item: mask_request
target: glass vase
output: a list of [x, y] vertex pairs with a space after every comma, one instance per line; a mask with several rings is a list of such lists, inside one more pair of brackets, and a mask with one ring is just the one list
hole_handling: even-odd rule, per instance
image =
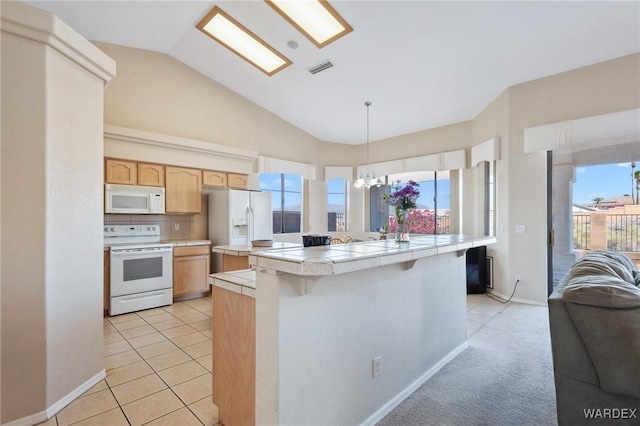
[[409, 230], [409, 210], [399, 210], [396, 215], [396, 219], [397, 223], [396, 228], [396, 234], [395, 238], [396, 242], [403, 243], [407, 243], [410, 241]]

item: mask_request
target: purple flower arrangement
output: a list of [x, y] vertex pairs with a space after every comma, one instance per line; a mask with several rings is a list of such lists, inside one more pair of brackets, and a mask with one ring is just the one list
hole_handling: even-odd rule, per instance
[[416, 201], [420, 194], [419, 184], [412, 180], [410, 180], [405, 184], [401, 184], [400, 181], [395, 181], [391, 186], [391, 190], [389, 194], [384, 194], [384, 198], [387, 204], [387, 205], [395, 207], [397, 217], [399, 212], [404, 210], [404, 211], [416, 208]]

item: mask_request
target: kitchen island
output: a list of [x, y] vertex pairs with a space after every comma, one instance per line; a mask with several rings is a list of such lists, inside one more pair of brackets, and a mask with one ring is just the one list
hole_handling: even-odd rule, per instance
[[407, 244], [389, 240], [326, 246], [261, 251], [249, 254], [249, 262], [256, 272], [256, 424], [374, 424], [467, 346], [465, 249], [496, 243], [495, 237], [451, 235], [414, 236]]

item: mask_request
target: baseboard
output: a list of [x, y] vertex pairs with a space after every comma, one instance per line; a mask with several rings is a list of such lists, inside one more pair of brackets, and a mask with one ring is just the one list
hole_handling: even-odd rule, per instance
[[[541, 302], [535, 301], [528, 299], [516, 298], [512, 298], [511, 301], [519, 303], [546, 307], [548, 303], [544, 302]], [[506, 301], [507, 300], [509, 299], [509, 296], [495, 291], [496, 290], [490, 290], [492, 291], [487, 291], [488, 294], [494, 295], [499, 297]]]
[[361, 426], [373, 426], [381, 420], [421, 386], [423, 384], [449, 362], [469, 346], [468, 340], [449, 353], [412, 383], [389, 401], [361, 424]]
[[88, 380], [45, 410], [27, 417], [21, 418], [5, 424], [1, 426], [32, 426], [48, 420], [57, 414], [61, 410], [80, 396], [85, 392], [105, 378], [107, 373], [103, 370]]

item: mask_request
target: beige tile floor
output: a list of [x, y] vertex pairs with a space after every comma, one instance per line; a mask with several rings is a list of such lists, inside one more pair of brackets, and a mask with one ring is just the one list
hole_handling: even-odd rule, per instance
[[81, 425], [100, 426], [140, 425], [199, 426], [210, 426], [218, 423], [218, 410], [212, 401], [212, 308], [210, 296], [172, 304], [170, 306], [117, 316], [104, 318], [104, 361], [107, 377], [42, 425], [51, 426]]
[[480, 328], [488, 321], [504, 309], [508, 305], [499, 302], [491, 298], [485, 294], [469, 294], [467, 297], [467, 332], [469, 337]]
[[[211, 426], [218, 423], [218, 408], [211, 402], [212, 371], [212, 308], [210, 296], [158, 308], [104, 319], [104, 358], [107, 377], [42, 425], [47, 426], [85, 425], [90, 426], [164, 425], [171, 426]], [[467, 296], [467, 328], [469, 337], [506, 306], [483, 294]]]

